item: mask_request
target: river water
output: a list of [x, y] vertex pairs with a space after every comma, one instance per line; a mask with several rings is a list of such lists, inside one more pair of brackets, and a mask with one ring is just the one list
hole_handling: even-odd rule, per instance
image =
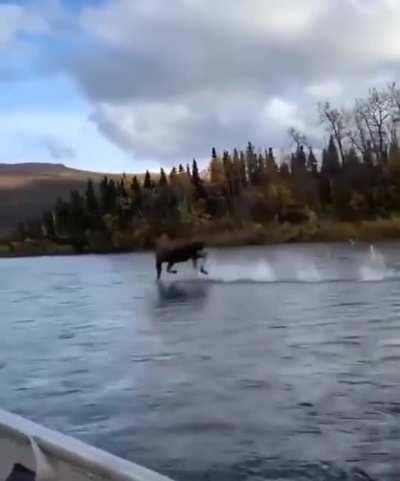
[[153, 256], [149, 254], [12, 259], [0, 260], [0, 406], [180, 480], [278, 480], [399, 479], [400, 469], [400, 249], [398, 244], [356, 245], [325, 244], [233, 249], [210, 252], [208, 277], [198, 276], [187, 266], [179, 266], [179, 274], [156, 282]]

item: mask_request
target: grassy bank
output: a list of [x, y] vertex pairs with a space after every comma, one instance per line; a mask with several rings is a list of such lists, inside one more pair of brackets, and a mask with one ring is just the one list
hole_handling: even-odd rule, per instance
[[[400, 218], [385, 219], [355, 222], [320, 221], [297, 225], [286, 223], [281, 224], [277, 223], [262, 224], [250, 223], [237, 227], [224, 223], [196, 229], [194, 237], [203, 239], [209, 247], [236, 247], [248, 245], [263, 245], [284, 243], [309, 242], [346, 242], [350, 240], [366, 242], [376, 242], [388, 240], [400, 240]], [[152, 247], [152, 241], [134, 236], [118, 233], [109, 244], [98, 247], [94, 245], [86, 247], [78, 252], [74, 246], [66, 244], [61, 245], [49, 240], [33, 240], [0, 242], [0, 257], [6, 258], [10, 257], [72, 255], [86, 253], [107, 253], [132, 252]]]

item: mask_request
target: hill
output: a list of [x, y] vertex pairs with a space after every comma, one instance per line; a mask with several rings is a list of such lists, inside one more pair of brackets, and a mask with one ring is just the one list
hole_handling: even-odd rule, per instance
[[69, 168], [62, 164], [42, 163], [23, 163], [19, 164], [0, 164], [0, 235], [3, 236], [11, 233], [19, 222], [41, 217], [44, 211], [53, 205], [58, 196], [68, 199], [72, 189], [83, 190], [89, 177], [96, 183], [106, 175], [110, 178], [119, 179], [122, 175], [86, 171]]

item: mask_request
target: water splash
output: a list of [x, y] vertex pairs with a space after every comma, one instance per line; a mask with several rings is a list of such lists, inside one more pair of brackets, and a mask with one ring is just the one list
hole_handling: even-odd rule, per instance
[[[400, 271], [395, 268], [389, 268], [384, 257], [372, 244], [363, 251], [359, 250], [341, 257], [333, 251], [327, 260], [325, 257], [318, 258], [317, 262], [308, 256], [294, 255], [278, 258], [245, 260], [241, 258], [229, 261], [211, 257], [206, 264], [209, 271], [209, 276], [198, 275], [200, 280], [222, 283], [315, 283], [338, 282], [375, 282], [392, 280], [400, 277]], [[339, 272], [336, 264], [338, 260], [343, 264]]]
[[295, 276], [298, 281], [311, 282], [318, 282], [322, 280], [322, 277], [316, 266], [313, 264], [303, 262], [297, 264], [294, 268], [294, 272]]
[[209, 263], [207, 266], [211, 274], [209, 277], [210, 280], [229, 283], [241, 281], [264, 282], [273, 282], [277, 281], [277, 277], [271, 265], [266, 261], [259, 262], [251, 262], [245, 265], [222, 264], [218, 263]]
[[369, 254], [365, 262], [360, 268], [359, 273], [360, 280], [365, 281], [381, 281], [386, 279], [390, 277], [391, 273], [387, 268], [386, 263], [384, 257], [381, 253], [377, 252], [373, 245], [370, 245]]

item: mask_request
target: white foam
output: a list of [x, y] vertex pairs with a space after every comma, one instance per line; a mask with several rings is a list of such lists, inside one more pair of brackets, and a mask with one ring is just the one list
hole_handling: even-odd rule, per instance
[[273, 269], [268, 262], [264, 261], [258, 262], [251, 262], [245, 265], [223, 264], [217, 263], [219, 264], [211, 263], [207, 264], [207, 268], [210, 272], [210, 279], [222, 282], [235, 282], [242, 281], [265, 282], [273, 282], [277, 280], [277, 278]]
[[376, 251], [373, 245], [370, 245], [370, 251], [364, 263], [359, 270], [359, 276], [360, 280], [365, 281], [380, 281], [384, 280], [390, 276], [390, 271], [387, 269], [385, 260], [382, 254]]

